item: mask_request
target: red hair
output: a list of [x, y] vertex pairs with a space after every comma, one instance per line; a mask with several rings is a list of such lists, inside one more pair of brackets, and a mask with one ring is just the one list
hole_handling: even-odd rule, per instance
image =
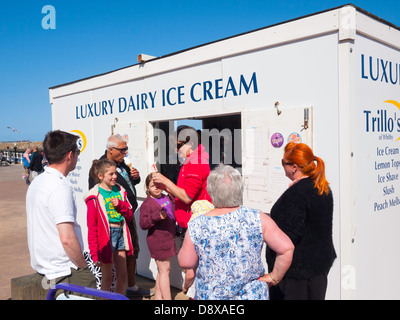
[[290, 163], [296, 164], [299, 168], [303, 174], [307, 175], [311, 179], [314, 181], [315, 186], [318, 190], [318, 195], [328, 194], [329, 190], [329, 184], [325, 176], [325, 166], [324, 162], [321, 158], [314, 156], [312, 149], [307, 145], [303, 143], [299, 143], [289, 142], [285, 147], [284, 156], [286, 160]]

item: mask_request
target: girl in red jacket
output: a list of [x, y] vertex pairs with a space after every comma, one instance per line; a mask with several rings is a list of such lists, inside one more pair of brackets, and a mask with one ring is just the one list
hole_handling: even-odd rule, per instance
[[127, 279], [126, 260], [126, 254], [133, 255], [133, 247], [128, 227], [126, 221], [131, 221], [133, 213], [131, 205], [127, 199], [127, 193], [120, 185], [116, 184], [116, 166], [114, 162], [106, 158], [101, 160], [94, 160], [90, 172], [97, 184], [89, 191], [85, 197], [87, 208], [88, 240], [90, 253], [96, 266], [100, 266], [102, 274], [101, 286], [101, 290], [110, 290], [113, 276], [113, 267], [115, 267], [116, 277], [117, 282], [115, 288], [115, 292], [124, 294]]
[[152, 180], [152, 174], [149, 174], [145, 181], [147, 192], [146, 190], [147, 197], [140, 207], [140, 220], [139, 224], [142, 229], [148, 230], [147, 241], [148, 247], [152, 258], [156, 261], [158, 272], [156, 279], [156, 285], [155, 300], [171, 300], [170, 281], [169, 276], [171, 261], [171, 257], [177, 255], [177, 250], [175, 244], [175, 222], [173, 201], [167, 196], [162, 194], [162, 190], [157, 187]]

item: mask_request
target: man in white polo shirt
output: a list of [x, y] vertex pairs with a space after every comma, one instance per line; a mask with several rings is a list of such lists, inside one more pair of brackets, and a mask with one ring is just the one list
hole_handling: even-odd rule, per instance
[[40, 274], [46, 277], [51, 284], [65, 282], [94, 288], [96, 284], [95, 277], [87, 267], [83, 254], [83, 246], [81, 230], [76, 220], [77, 211], [73, 192], [70, 184], [66, 177], [69, 173], [75, 169], [79, 153], [77, 142], [78, 136], [57, 130], [47, 133], [43, 145], [45, 154], [49, 164], [45, 169], [44, 173], [38, 176], [29, 187], [26, 198], [28, 243], [31, 259], [31, 267]]

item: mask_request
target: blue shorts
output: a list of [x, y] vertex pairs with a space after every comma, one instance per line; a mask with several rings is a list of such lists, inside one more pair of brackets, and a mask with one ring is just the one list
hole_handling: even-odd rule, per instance
[[113, 254], [116, 250], [125, 250], [124, 240], [123, 235], [123, 231], [122, 227], [110, 227], [110, 234], [112, 250]]

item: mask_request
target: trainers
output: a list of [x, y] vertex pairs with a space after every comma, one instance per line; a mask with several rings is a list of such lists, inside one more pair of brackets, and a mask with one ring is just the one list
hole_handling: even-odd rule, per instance
[[154, 292], [150, 290], [144, 289], [139, 287], [138, 290], [134, 290], [127, 288], [126, 293], [127, 296], [134, 297], [146, 297], [153, 296], [154, 294]]

